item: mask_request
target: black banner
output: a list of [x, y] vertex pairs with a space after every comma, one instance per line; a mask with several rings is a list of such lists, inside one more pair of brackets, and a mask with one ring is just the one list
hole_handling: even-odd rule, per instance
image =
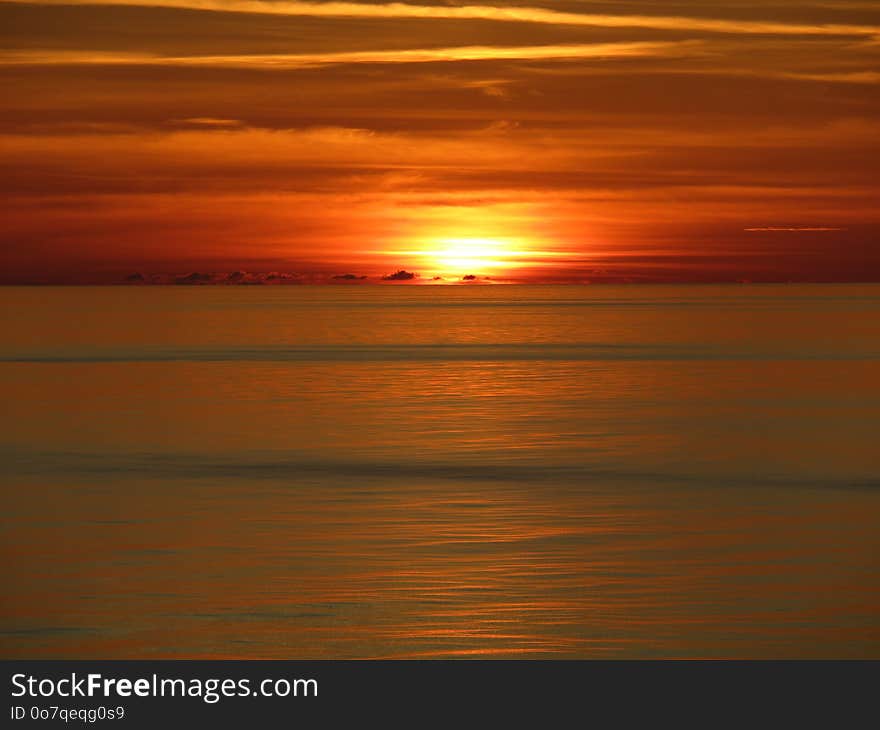
[[587, 725], [641, 726], [659, 721], [736, 722], [762, 725], [768, 721], [789, 723], [800, 718], [835, 724], [868, 716], [878, 674], [879, 662], [597, 661], [26, 661], [3, 661], [8, 727], [86, 726], [141, 727], [240, 726], [249, 722], [262, 726], [364, 722], [416, 726], [442, 721], [467, 726], [477, 717], [490, 721], [540, 726]]

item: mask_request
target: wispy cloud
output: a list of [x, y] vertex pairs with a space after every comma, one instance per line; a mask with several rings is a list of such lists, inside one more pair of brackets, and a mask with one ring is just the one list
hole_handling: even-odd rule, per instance
[[779, 72], [775, 74], [769, 74], [781, 78], [794, 80], [813, 81], [827, 83], [862, 84], [875, 84], [880, 83], [880, 72], [863, 70], [863, 71], [829, 72], [831, 73], [817, 73]]
[[204, 117], [197, 117], [193, 118], [177, 119], [170, 120], [172, 123], [196, 127], [219, 128], [232, 128], [242, 126], [242, 121], [234, 119], [227, 119]]
[[759, 227], [745, 228], [745, 232], [827, 232], [846, 231], [846, 228], [836, 227], [814, 226], [792, 226], [788, 227], [782, 226], [768, 226], [764, 227]]
[[[701, 43], [697, 41], [680, 41], [676, 42], [633, 42], [531, 46], [466, 46], [445, 48], [299, 54], [269, 54], [166, 56], [132, 53], [108, 53], [85, 51], [0, 51], [0, 65], [152, 65], [262, 69], [292, 69], [326, 65], [367, 63], [378, 64], [495, 60], [607, 59], [652, 56], [682, 56], [700, 53]], [[211, 124], [226, 123], [232, 120], [201, 120], [186, 120], [191, 123]]]
[[398, 3], [374, 4], [343, 2], [303, 2], [296, 0], [278, 0], [272, 3], [259, 0], [85, 0], [34, 0], [41, 5], [102, 5], [156, 7], [222, 12], [323, 17], [466, 19], [615, 28], [638, 28], [664, 30], [689, 30], [714, 33], [794, 35], [842, 35], [871, 36], [880, 34], [880, 26], [849, 24], [789, 23], [776, 21], [721, 19], [674, 16], [596, 14], [573, 13], [535, 7], [502, 7], [478, 5], [451, 6], [443, 5], [421, 5]]

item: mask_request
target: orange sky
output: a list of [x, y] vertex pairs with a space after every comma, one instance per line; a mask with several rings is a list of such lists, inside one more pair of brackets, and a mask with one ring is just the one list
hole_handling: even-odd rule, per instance
[[48, 0], [31, 4], [0, 0], [2, 197], [2, 283], [119, 282], [138, 271], [148, 280], [167, 281], [198, 271], [202, 280], [262, 281], [371, 282], [401, 269], [419, 274], [409, 281], [459, 281], [467, 275], [494, 281], [880, 281], [878, 153], [880, 149], [880, 2], [638, 0], [611, 2], [528, 0], [495, 4], [302, 2], [286, 0]]

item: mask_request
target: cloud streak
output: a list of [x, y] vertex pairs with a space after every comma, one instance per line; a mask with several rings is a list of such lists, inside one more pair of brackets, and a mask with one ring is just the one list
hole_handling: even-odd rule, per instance
[[85, 51], [12, 51], [0, 52], [0, 65], [148, 65], [282, 70], [346, 64], [394, 64], [493, 60], [545, 60], [604, 59], [655, 56], [683, 56], [700, 54], [700, 41], [679, 41], [675, 42], [631, 42], [588, 44], [571, 44], [536, 46], [469, 46], [427, 49], [389, 50], [300, 54], [267, 54], [168, 56], [131, 53], [108, 53]]
[[835, 227], [816, 227], [808, 226], [796, 227], [768, 226], [766, 227], [755, 227], [743, 229], [747, 232], [832, 232], [845, 231], [845, 228]]
[[297, 0], [280, 0], [273, 2], [258, 0], [89, 0], [83, 3], [72, 0], [36, 0], [36, 4], [55, 6], [88, 5], [154, 7], [218, 12], [294, 16], [356, 18], [479, 20], [609, 28], [637, 28], [676, 31], [693, 31], [728, 34], [880, 36], [880, 27], [867, 25], [807, 23], [701, 18], [682, 16], [590, 14], [573, 13], [535, 7], [502, 7], [478, 5], [455, 6], [406, 4], [402, 3], [370, 4], [343, 2], [301, 2]]

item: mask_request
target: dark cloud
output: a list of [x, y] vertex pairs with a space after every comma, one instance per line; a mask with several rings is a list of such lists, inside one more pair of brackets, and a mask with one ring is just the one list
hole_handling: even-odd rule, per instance
[[385, 281], [409, 281], [415, 279], [417, 275], [414, 273], [409, 272], [405, 270], [399, 270], [392, 274], [386, 275], [381, 278]]
[[234, 285], [259, 285], [265, 283], [262, 275], [247, 272], [242, 270], [238, 270], [227, 275], [223, 281], [223, 283]]
[[364, 280], [368, 277], [365, 275], [358, 275], [350, 273], [340, 274], [332, 276], [332, 280], [341, 281], [355, 281]]
[[287, 272], [277, 272], [273, 271], [265, 274], [258, 274], [256, 275], [260, 283], [285, 285], [292, 284], [313, 283], [312, 278], [303, 276], [299, 274]]
[[207, 273], [193, 272], [187, 275], [178, 277], [174, 279], [174, 284], [189, 285], [209, 284], [214, 282], [214, 275]]
[[208, 285], [234, 285], [238, 286], [272, 284], [277, 285], [311, 283], [326, 283], [326, 278], [319, 275], [306, 275], [297, 273], [273, 271], [269, 272], [250, 272], [243, 270], [237, 270], [230, 273], [222, 272], [209, 273], [199, 272], [193, 272], [185, 275], [161, 273], [153, 273], [149, 274], [137, 273], [122, 277], [123, 281], [130, 284], [148, 283], [153, 284]]

